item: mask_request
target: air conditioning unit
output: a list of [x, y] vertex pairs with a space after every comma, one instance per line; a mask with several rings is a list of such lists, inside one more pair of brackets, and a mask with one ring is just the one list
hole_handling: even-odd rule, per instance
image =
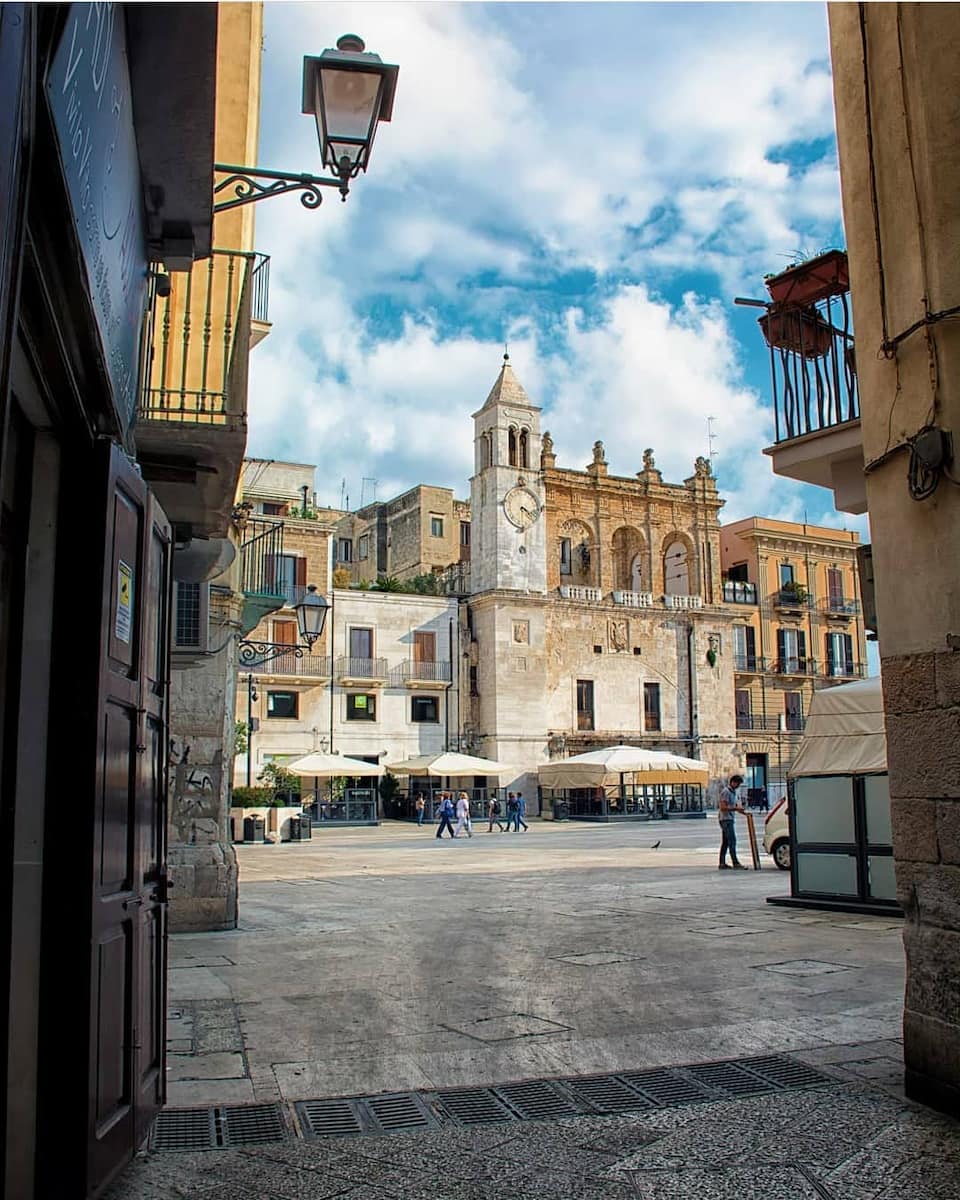
[[174, 666], [182, 668], [202, 664], [209, 649], [209, 603], [210, 587], [209, 583], [178, 580], [174, 584], [173, 602], [172, 639], [171, 645]]

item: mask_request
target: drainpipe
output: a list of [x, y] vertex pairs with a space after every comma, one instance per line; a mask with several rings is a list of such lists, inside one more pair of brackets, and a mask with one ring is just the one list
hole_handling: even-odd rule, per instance
[[334, 678], [335, 628], [335, 588], [331, 575], [330, 636], [330, 660], [329, 664], [330, 672], [329, 736], [329, 753], [334, 754], [334, 709], [335, 701]]
[[695, 627], [692, 621], [687, 627], [687, 641], [688, 659], [687, 663], [689, 704], [690, 708], [690, 739], [692, 752], [691, 757], [698, 758], [699, 737], [698, 701], [696, 683], [696, 673], [694, 667], [694, 655]]

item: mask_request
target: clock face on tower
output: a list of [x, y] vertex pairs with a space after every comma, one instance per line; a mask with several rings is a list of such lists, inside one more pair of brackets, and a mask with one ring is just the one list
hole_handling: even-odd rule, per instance
[[503, 503], [505, 515], [510, 522], [519, 529], [524, 530], [532, 526], [539, 517], [541, 512], [539, 503], [535, 495], [525, 487], [516, 486], [506, 493]]

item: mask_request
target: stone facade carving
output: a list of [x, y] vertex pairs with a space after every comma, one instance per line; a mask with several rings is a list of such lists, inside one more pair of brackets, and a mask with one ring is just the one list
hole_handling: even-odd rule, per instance
[[608, 643], [612, 652], [625, 652], [629, 645], [629, 622], [625, 619], [611, 619], [608, 623]]
[[706, 457], [698, 456], [695, 461], [695, 476], [702, 478], [707, 478], [712, 477], [712, 466], [710, 462]]

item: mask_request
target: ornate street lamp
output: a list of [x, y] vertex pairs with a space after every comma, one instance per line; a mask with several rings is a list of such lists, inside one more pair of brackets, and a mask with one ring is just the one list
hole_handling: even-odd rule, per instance
[[[299, 638], [310, 651], [322, 633], [329, 605], [325, 597], [317, 593], [316, 585], [309, 585], [302, 599], [294, 607], [297, 617]], [[281, 657], [303, 658], [304, 650], [302, 644], [258, 642], [243, 639], [238, 642], [238, 663], [241, 668], [257, 667]]]
[[363, 40], [350, 33], [339, 38], [336, 49], [325, 49], [321, 55], [304, 57], [302, 112], [316, 117], [322, 163], [337, 175], [333, 178], [216, 164], [215, 172], [228, 176], [215, 184], [214, 196], [231, 189], [234, 197], [214, 204], [214, 213], [251, 203], [269, 196], [300, 190], [303, 207], [315, 210], [322, 201], [321, 187], [337, 187], [344, 202], [349, 191], [349, 181], [367, 168], [378, 122], [391, 120], [399, 66], [383, 63], [378, 55], [366, 52]]

